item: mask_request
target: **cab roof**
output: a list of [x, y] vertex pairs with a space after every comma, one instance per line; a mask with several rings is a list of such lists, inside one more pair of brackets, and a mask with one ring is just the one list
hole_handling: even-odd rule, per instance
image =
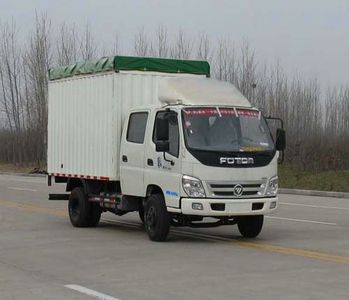
[[159, 88], [159, 99], [161, 103], [168, 104], [199, 105], [210, 105], [214, 106], [218, 105], [229, 106], [251, 107], [250, 103], [235, 86], [230, 83], [209, 78], [195, 77], [174, 77], [170, 78], [165, 78], [161, 80]]

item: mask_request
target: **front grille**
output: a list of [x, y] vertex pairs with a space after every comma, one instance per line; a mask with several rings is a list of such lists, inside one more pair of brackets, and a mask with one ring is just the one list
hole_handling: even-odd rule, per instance
[[[253, 181], [245, 181], [241, 182], [237, 181], [231, 182], [206, 182], [209, 191], [210, 197], [227, 198], [257, 198], [263, 197], [265, 191], [266, 185], [266, 178], [265, 180]], [[239, 184], [243, 187], [243, 191], [241, 195], [237, 197], [234, 191], [234, 187]]]
[[[237, 183], [233, 184], [212, 184], [210, 185], [212, 189], [217, 188], [234, 188]], [[247, 188], [259, 188], [260, 186], [260, 184], [244, 184], [243, 186]]]

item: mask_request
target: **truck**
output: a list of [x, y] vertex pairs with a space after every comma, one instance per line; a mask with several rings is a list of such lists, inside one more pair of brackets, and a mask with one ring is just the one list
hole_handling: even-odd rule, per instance
[[48, 139], [47, 159], [48, 185], [55, 183], [65, 183], [66, 194], [49, 194], [50, 200], [67, 199], [70, 222], [76, 227], [97, 227], [103, 212], [111, 212], [119, 216], [132, 212], [138, 212], [149, 238], [154, 241], [166, 241], [171, 226], [210, 227], [225, 225], [236, 225], [244, 238], [256, 238], [263, 227], [264, 215], [275, 212], [278, 202], [278, 182], [277, 167], [286, 144], [285, 131], [282, 126], [272, 135], [265, 116], [246, 99], [233, 84], [210, 78], [210, 66], [208, 62], [202, 61], [123, 56], [113, 56], [57, 68], [49, 69], [48, 102]]

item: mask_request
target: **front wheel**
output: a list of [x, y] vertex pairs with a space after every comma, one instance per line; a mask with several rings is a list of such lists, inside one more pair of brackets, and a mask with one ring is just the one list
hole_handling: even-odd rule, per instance
[[141, 221], [143, 225], [145, 221], [144, 214], [144, 208], [142, 207], [143, 208], [139, 209], [138, 213]]
[[145, 221], [145, 228], [149, 237], [153, 241], [165, 241], [168, 235], [170, 226], [170, 217], [166, 207], [164, 197], [158, 193], [153, 195], [149, 196], [146, 202], [145, 207], [145, 215], [144, 213], [145, 218], [144, 223]]
[[254, 238], [258, 236], [261, 231], [263, 226], [264, 216], [262, 215], [258, 215], [256, 216], [242, 216], [237, 219], [237, 223], [238, 229], [241, 235], [246, 238]]

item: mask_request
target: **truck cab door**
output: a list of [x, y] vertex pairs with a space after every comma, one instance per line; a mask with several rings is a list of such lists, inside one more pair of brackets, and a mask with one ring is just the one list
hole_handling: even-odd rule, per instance
[[[162, 110], [156, 111], [152, 117], [152, 140], [149, 141], [147, 148], [145, 172], [145, 182], [146, 186], [157, 186], [161, 188], [167, 205], [169, 207], [179, 208], [180, 190], [182, 177], [181, 173], [180, 144], [180, 135], [178, 114], [175, 110]], [[156, 126], [157, 118], [169, 113], [172, 115], [169, 124], [169, 150], [165, 152], [157, 152], [155, 143], [156, 141]]]
[[148, 120], [149, 113], [146, 111], [137, 111], [130, 114], [123, 133], [120, 151], [120, 166], [121, 190], [123, 194], [143, 197], [145, 196], [144, 177], [145, 153], [145, 139]]

